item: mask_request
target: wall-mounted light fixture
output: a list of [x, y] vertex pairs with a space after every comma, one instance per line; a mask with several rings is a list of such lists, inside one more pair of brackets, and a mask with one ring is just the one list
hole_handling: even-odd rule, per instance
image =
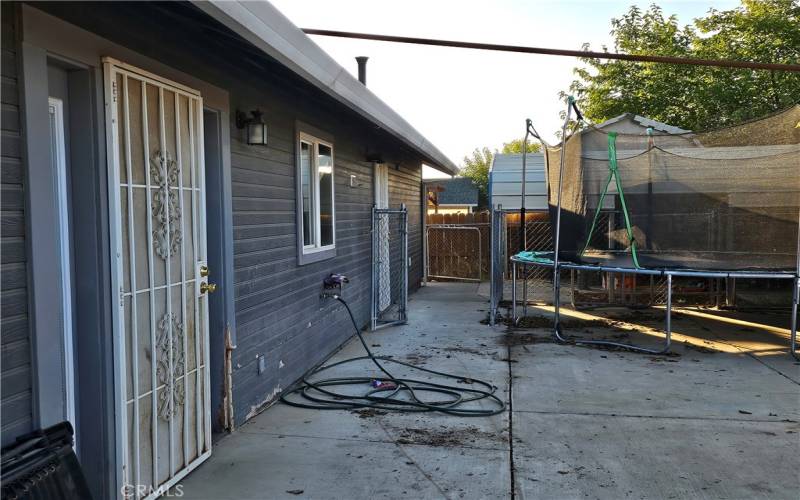
[[250, 112], [251, 117], [248, 117], [246, 113], [237, 110], [236, 115], [236, 124], [237, 128], [246, 130], [246, 139], [248, 145], [258, 145], [267, 146], [267, 126], [264, 122], [262, 112], [257, 109]]

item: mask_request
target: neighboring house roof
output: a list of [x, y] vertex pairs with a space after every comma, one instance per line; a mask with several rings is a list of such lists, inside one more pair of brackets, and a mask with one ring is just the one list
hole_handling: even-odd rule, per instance
[[470, 178], [457, 177], [452, 179], [427, 182], [426, 184], [428, 191], [432, 188], [441, 188], [435, 191], [439, 205], [467, 205], [472, 206], [478, 204], [478, 188]]
[[215, 0], [210, 1], [194, 0], [194, 5], [285, 66], [310, 83], [400, 140], [422, 156], [429, 165], [450, 174], [457, 174], [458, 167], [398, 114], [336, 62], [278, 10], [266, 1], [237, 1]]
[[[490, 204], [494, 206], [501, 205], [505, 209], [521, 209], [522, 187], [522, 154], [495, 154], [490, 169], [490, 177], [489, 188]], [[543, 153], [528, 153], [526, 164], [526, 191], [525, 201], [526, 209], [537, 210], [543, 210], [548, 207], [544, 157]]]
[[624, 113], [616, 117], [607, 120], [595, 126], [598, 128], [606, 128], [619, 123], [627, 119], [639, 125], [644, 128], [652, 128], [655, 130], [671, 134], [680, 134], [690, 132], [690, 131], [645, 117], [631, 113]]

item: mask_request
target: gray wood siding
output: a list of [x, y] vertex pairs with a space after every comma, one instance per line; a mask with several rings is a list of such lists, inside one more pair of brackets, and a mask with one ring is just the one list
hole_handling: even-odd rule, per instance
[[[237, 349], [233, 353], [233, 395], [235, 419], [239, 424], [271, 402], [310, 369], [328, 357], [354, 333], [347, 314], [338, 304], [320, 299], [322, 279], [332, 272], [344, 273], [352, 279], [344, 294], [361, 326], [369, 323], [371, 235], [371, 210], [373, 202], [373, 166], [365, 159], [378, 153], [390, 166], [390, 201], [393, 206], [405, 201], [410, 211], [411, 288], [417, 287], [422, 276], [421, 231], [421, 158], [386, 133], [304, 81], [239, 38], [208, 33], [222, 33], [226, 30], [189, 5], [171, 2], [142, 4], [121, 2], [112, 4], [98, 3], [79, 11], [55, 2], [42, 7], [50, 13], [229, 92], [230, 98], [231, 169], [234, 236], [234, 290], [219, 289], [216, 293], [234, 293]], [[336, 258], [299, 267], [297, 260], [295, 190], [295, 123], [299, 120], [333, 136], [335, 165]], [[257, 108], [263, 111], [269, 131], [269, 147], [248, 146], [233, 122], [236, 110], [247, 112]], [[259, 355], [266, 356], [266, 371], [258, 374]], [[358, 187], [350, 187], [350, 174], [357, 175]]]
[[399, 169], [390, 168], [389, 183], [389, 195], [390, 203], [393, 207], [405, 203], [408, 210], [409, 232], [409, 255], [411, 259], [409, 270], [409, 290], [416, 290], [420, 285], [423, 275], [422, 234], [422, 187], [421, 166], [414, 168], [410, 168], [403, 163]]
[[18, 436], [32, 429], [32, 391], [30, 335], [28, 318], [27, 267], [26, 261], [24, 163], [22, 156], [23, 145], [21, 135], [21, 105], [19, 97], [15, 11], [14, 5], [4, 2], [2, 6], [2, 63], [1, 67], [2, 93], [1, 143], [0, 215], [2, 230], [0, 237], [0, 300], [2, 304], [0, 312], [2, 357], [2, 385], [0, 389], [2, 393], [2, 446], [10, 443]]
[[[376, 138], [367, 128], [337, 116], [335, 112], [316, 98], [286, 94], [280, 88], [262, 88], [262, 94], [250, 103], [237, 105], [239, 109], [269, 109], [269, 148], [248, 146], [241, 141], [241, 131], [232, 126], [232, 174], [237, 332], [238, 348], [235, 352], [234, 399], [237, 420], [241, 422], [275, 400], [280, 391], [285, 390], [311, 368], [323, 361], [340, 345], [353, 335], [352, 327], [345, 311], [337, 304], [319, 299], [322, 279], [332, 272], [344, 273], [352, 279], [344, 294], [361, 326], [369, 322], [371, 235], [371, 210], [373, 202], [373, 165], [365, 160], [365, 147], [379, 147], [388, 152], [384, 160], [401, 163], [400, 170], [390, 169], [390, 201], [393, 206], [405, 203], [409, 206], [410, 249], [413, 265], [409, 284], [416, 287], [421, 277], [421, 160], [408, 157]], [[336, 258], [299, 267], [297, 255], [295, 208], [295, 120], [300, 120], [333, 136], [335, 165]], [[266, 356], [266, 372], [258, 374], [258, 358]], [[357, 187], [350, 187], [350, 175], [356, 175]]]

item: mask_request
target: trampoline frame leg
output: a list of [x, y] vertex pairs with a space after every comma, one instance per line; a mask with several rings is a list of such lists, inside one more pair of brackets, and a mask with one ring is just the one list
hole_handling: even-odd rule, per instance
[[[554, 335], [557, 341], [564, 344], [589, 345], [602, 345], [626, 349], [637, 352], [652, 354], [663, 354], [670, 351], [672, 333], [671, 326], [672, 304], [672, 274], [666, 274], [667, 280], [667, 296], [665, 316], [665, 340], [661, 349], [652, 349], [626, 343], [602, 340], [570, 340], [563, 337], [560, 322], [560, 302], [557, 294], [554, 298]], [[555, 288], [556, 294], [560, 293], [558, 282]], [[795, 308], [798, 306], [795, 301]]]
[[512, 285], [511, 312], [511, 327], [516, 326], [517, 322], [516, 308], [517, 302], [517, 263], [512, 261]]
[[797, 341], [798, 325], [798, 305], [800, 302], [800, 276], [794, 278], [793, 291], [793, 296], [791, 312], [791, 320], [790, 351], [792, 355], [796, 360], [800, 361], [800, 354], [798, 351]]

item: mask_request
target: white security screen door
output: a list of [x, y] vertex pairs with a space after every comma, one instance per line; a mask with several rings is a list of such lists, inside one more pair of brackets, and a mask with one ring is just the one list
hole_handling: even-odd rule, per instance
[[[384, 164], [376, 164], [374, 177], [375, 181], [374, 189], [375, 195], [375, 204], [376, 208], [381, 209], [389, 208], [389, 182], [388, 165]], [[378, 292], [378, 311], [381, 312], [387, 309], [391, 304], [391, 286], [390, 279], [380, 280], [380, 284]], [[379, 272], [381, 276], [391, 277], [390, 271], [389, 244], [379, 246]], [[381, 217], [378, 229], [380, 238], [384, 241], [389, 240], [389, 221], [387, 217]]]
[[198, 92], [111, 59], [104, 60], [109, 154], [110, 218], [116, 285], [120, 293], [116, 331], [118, 452], [123, 465], [121, 495], [131, 498], [158, 497], [211, 454], [208, 354], [208, 283], [206, 261], [205, 197], [203, 153], [202, 100]]

